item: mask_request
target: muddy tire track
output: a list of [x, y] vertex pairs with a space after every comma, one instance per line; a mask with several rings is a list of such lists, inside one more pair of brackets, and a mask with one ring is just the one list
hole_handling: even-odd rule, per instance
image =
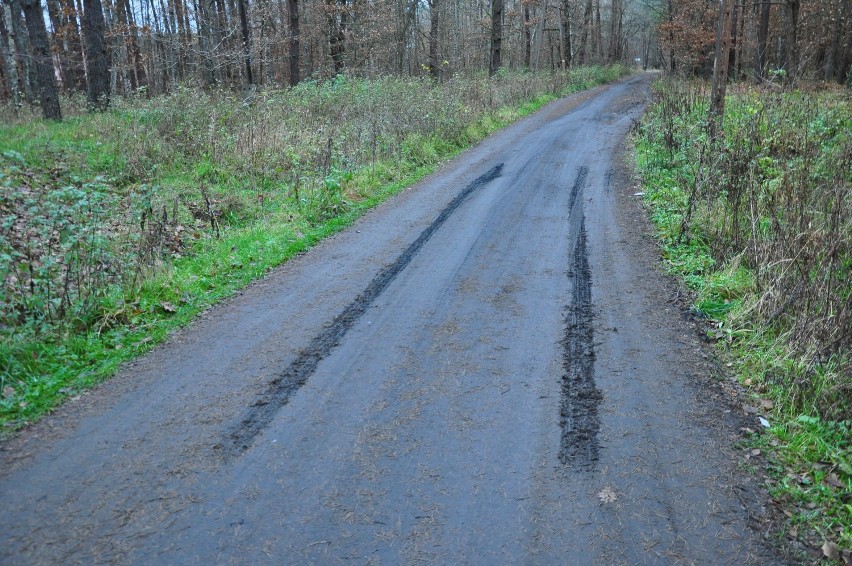
[[571, 256], [571, 266], [568, 274], [571, 279], [571, 304], [566, 307], [565, 323], [566, 329], [563, 341], [563, 363], [562, 396], [560, 412], [561, 442], [559, 457], [562, 463], [578, 469], [588, 469], [593, 467], [598, 457], [597, 435], [600, 425], [597, 413], [598, 406], [604, 397], [595, 385], [594, 374], [593, 316], [591, 290], [591, 274], [586, 243], [585, 221], [582, 209], [582, 202], [578, 203], [588, 176], [588, 167], [579, 167], [577, 177], [571, 189], [569, 219], [579, 223], [579, 229]]
[[450, 202], [397, 259], [379, 272], [362, 292], [302, 350], [297, 355], [288, 367], [277, 378], [270, 382], [268, 390], [255, 401], [243, 416], [238, 426], [230, 432], [226, 442], [214, 446], [224, 459], [235, 457], [251, 447], [254, 438], [267, 427], [280, 409], [287, 404], [292, 395], [304, 385], [322, 360], [338, 347], [346, 334], [376, 299], [407, 266], [424, 245], [462, 203], [476, 191], [501, 175], [504, 164], [500, 163], [470, 183]]

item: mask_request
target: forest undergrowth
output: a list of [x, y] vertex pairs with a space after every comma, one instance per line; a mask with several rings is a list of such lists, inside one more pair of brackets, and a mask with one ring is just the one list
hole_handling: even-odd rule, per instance
[[717, 344], [727, 366], [752, 397], [743, 410], [761, 418], [745, 451], [764, 456], [768, 464], [765, 480], [772, 498], [789, 519], [789, 529], [778, 535], [804, 542], [828, 556], [852, 558], [852, 413], [852, 142], [852, 96], [847, 88], [825, 85], [803, 85], [797, 90], [733, 84], [726, 100], [723, 135], [708, 138], [709, 85], [668, 77], [655, 84], [655, 98], [636, 136], [636, 158], [644, 183], [643, 193], [659, 236], [666, 265], [694, 292], [694, 314], [707, 321], [708, 334]]
[[41, 121], [35, 108], [0, 106], [0, 421], [9, 433], [114, 373], [121, 362], [145, 352], [204, 309], [351, 222], [366, 210], [432, 171], [435, 166], [493, 132], [560, 96], [615, 80], [628, 72], [621, 66], [579, 68], [559, 73], [499, 73], [494, 79], [456, 77], [441, 83], [418, 79], [388, 78], [366, 80], [341, 77], [329, 82], [304, 82], [293, 89], [256, 92], [248, 97], [186, 88], [164, 97], [115, 99], [110, 112], [87, 114], [83, 100], [64, 100], [65, 122]]

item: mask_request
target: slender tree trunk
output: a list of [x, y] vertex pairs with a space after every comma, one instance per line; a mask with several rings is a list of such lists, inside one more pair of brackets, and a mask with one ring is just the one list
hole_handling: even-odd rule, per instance
[[571, 28], [571, 0], [563, 0], [562, 6], [561, 23], [563, 30], [563, 40], [562, 45], [563, 49], [562, 56], [563, 66], [566, 70], [572, 66], [573, 50]]
[[74, 90], [74, 82], [70, 65], [70, 58], [67, 49], [67, 43], [65, 37], [65, 18], [63, 14], [58, 0], [46, 0], [47, 10], [53, 30], [49, 37], [52, 39], [52, 51], [58, 60], [62, 85], [65, 92], [70, 92]]
[[440, 67], [438, 51], [439, 21], [439, 6], [440, 0], [429, 0], [430, 12], [429, 52], [429, 69], [431, 78], [437, 82], [440, 78]]
[[103, 110], [109, 107], [110, 87], [110, 58], [104, 38], [106, 28], [103, 10], [100, 0], [83, 0], [84, 4], [83, 27], [83, 32], [86, 44], [86, 64], [88, 75], [88, 82], [87, 97], [90, 108], [96, 110]]
[[579, 65], [583, 65], [587, 63], [589, 47], [590, 30], [593, 19], [593, 4], [592, 0], [587, 0], [583, 17], [582, 33], [578, 49], [578, 61]]
[[710, 138], [714, 137], [722, 129], [723, 121], [728, 71], [731, 28], [731, 0], [719, 0], [720, 12], [717, 27], [710, 109], [708, 128]]
[[300, 80], [300, 63], [299, 59], [300, 53], [300, 26], [298, 0], [288, 0], [289, 32], [289, 82], [291, 86], [296, 86]]
[[502, 67], [502, 30], [503, 4], [504, 0], [492, 0], [491, 5], [492, 10], [491, 19], [491, 53], [489, 71], [489, 76], [493, 76]]
[[798, 23], [800, 7], [800, 0], [786, 0], [784, 5], [786, 25], [786, 31], [783, 67], [786, 73], [788, 79], [792, 79], [792, 75], [797, 71], [798, 63]]
[[49, 40], [43, 16], [42, 6], [38, 0], [23, 0], [22, 3], [31, 46], [33, 59], [36, 70], [39, 89], [39, 97], [44, 119], [57, 120], [62, 119], [55, 76], [55, 70], [49, 46]]
[[251, 47], [246, 0], [239, 0], [239, 15], [241, 24], [242, 38], [242, 44], [247, 83], [250, 86], [254, 84], [252, 69]]
[[0, 1], [0, 100], [17, 102], [17, 78], [14, 74], [16, 70], [10, 50], [10, 38], [8, 29], [6, 24], [5, 5]]
[[770, 11], [771, 5], [769, 0], [763, 0], [760, 7], [760, 11], [757, 34], [757, 46], [755, 76], [756, 81], [760, 81], [766, 76], [768, 29], [769, 31]]
[[27, 101], [32, 103], [38, 101], [38, 82], [35, 67], [29, 55], [30, 51], [30, 43], [23, 17], [20, 0], [8, 0], [10, 13], [10, 20], [15, 50], [15, 59], [19, 84], [18, 91], [22, 93]]
[[85, 67], [83, 61], [84, 57], [78, 22], [78, 13], [73, 0], [63, 0], [62, 8], [64, 13], [67, 14], [66, 25], [66, 37], [67, 37], [70, 62], [73, 78], [75, 91], [84, 91], [86, 87]]
[[526, 69], [530, 69], [531, 57], [532, 31], [531, 28], [530, 8], [528, 2], [524, 2], [523, 6], [524, 12], [524, 66]]

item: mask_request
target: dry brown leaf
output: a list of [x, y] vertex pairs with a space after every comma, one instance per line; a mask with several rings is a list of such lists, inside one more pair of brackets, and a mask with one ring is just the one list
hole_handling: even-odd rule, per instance
[[829, 559], [835, 561], [840, 561], [840, 554], [836, 544], [830, 541], [825, 541], [822, 547], [822, 551], [824, 556]]
[[8, 399], [14, 397], [15, 393], [15, 391], [13, 387], [9, 386], [5, 386], [2, 390], [3, 397]]
[[177, 309], [173, 304], [169, 302], [164, 301], [160, 303], [160, 305], [165, 312], [173, 313], [177, 311]]

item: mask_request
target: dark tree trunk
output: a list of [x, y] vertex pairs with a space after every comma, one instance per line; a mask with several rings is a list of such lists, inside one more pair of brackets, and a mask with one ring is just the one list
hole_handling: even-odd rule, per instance
[[289, 33], [289, 82], [291, 86], [296, 86], [300, 80], [300, 64], [299, 60], [300, 50], [300, 29], [298, 0], [288, 0], [288, 12], [290, 28]]
[[738, 35], [738, 18], [740, 17], [739, 10], [739, 0], [732, 0], [731, 11], [732, 11], [731, 20], [731, 37], [728, 58], [729, 56], [728, 66], [729, 72], [736, 69]]
[[242, 43], [247, 83], [250, 86], [254, 84], [252, 70], [251, 48], [247, 9], [246, 4], [246, 0], [238, 0], [239, 12], [242, 34]]
[[757, 46], [755, 75], [755, 79], [759, 81], [765, 78], [766, 74], [768, 39], [768, 35], [771, 5], [769, 0], [763, 0], [760, 7], [757, 36]]
[[88, 75], [87, 97], [90, 108], [94, 110], [103, 110], [109, 107], [110, 87], [110, 58], [105, 40], [105, 31], [106, 27], [102, 7], [100, 0], [83, 0], [84, 5], [83, 24], [83, 33], [86, 44], [86, 63]]
[[784, 5], [785, 11], [786, 29], [786, 33], [783, 64], [783, 68], [786, 72], [787, 78], [791, 79], [798, 66], [798, 23], [800, 7], [800, 0], [786, 0]]
[[44, 119], [61, 120], [62, 118], [52, 56], [50, 52], [48, 35], [45, 24], [41, 5], [38, 0], [23, 0], [22, 5], [24, 11], [32, 52], [33, 61], [36, 71], [39, 89], [39, 98]]
[[491, 53], [489, 71], [489, 75], [492, 76], [502, 67], [502, 29], [503, 7], [503, 0], [492, 0], [491, 29]]
[[84, 91], [86, 87], [86, 82], [85, 69], [83, 61], [83, 50], [78, 23], [77, 10], [73, 0], [63, 0], [62, 5], [63, 12], [67, 15], [66, 22], [66, 36], [75, 91]]
[[2, 2], [0, 2], [0, 100], [5, 101], [11, 100], [16, 101], [17, 87], [14, 72], [14, 61], [9, 50], [9, 43], [10, 37], [6, 23], [5, 8]]
[[571, 0], [563, 0], [562, 11], [562, 26], [564, 35], [562, 45], [563, 49], [562, 58], [564, 68], [570, 68], [572, 64], [573, 51], [571, 29]]
[[622, 17], [623, 13], [620, 0], [611, 0], [610, 38], [610, 43], [609, 48], [608, 59], [610, 63], [614, 63], [620, 61], [621, 55]]
[[524, 65], [529, 70], [531, 62], [531, 46], [532, 40], [530, 9], [528, 3], [524, 3], [524, 42], [525, 46], [524, 57]]
[[53, 29], [50, 38], [52, 41], [52, 50], [58, 59], [61, 79], [63, 88], [66, 92], [70, 92], [74, 90], [74, 82], [70, 67], [69, 56], [65, 39], [65, 18], [61, 11], [61, 7], [58, 0], [46, 0], [48, 14]]
[[716, 39], [711, 96], [711, 101], [708, 125], [709, 134], [712, 139], [722, 128], [728, 72], [731, 26], [731, 0], [720, 0], [720, 11], [716, 33]]
[[587, 64], [589, 47], [589, 39], [593, 18], [593, 4], [592, 0], [587, 0], [583, 17], [582, 33], [578, 49], [578, 61], [579, 65]]
[[38, 82], [35, 67], [29, 55], [30, 51], [30, 44], [22, 14], [22, 8], [20, 0], [8, 0], [11, 28], [15, 50], [15, 61], [17, 69], [18, 85], [18, 92], [22, 93], [27, 101], [36, 102], [38, 98]]
[[346, 7], [346, 0], [339, 0], [340, 7], [339, 9], [336, 0], [328, 0], [326, 4], [330, 54], [332, 61], [335, 76], [340, 74], [344, 71], [345, 65], [345, 29], [346, 21], [345, 17]]
[[429, 52], [429, 72], [433, 80], [438, 81], [440, 78], [440, 68], [438, 50], [439, 20], [439, 4], [440, 0], [429, 0], [430, 12]]

